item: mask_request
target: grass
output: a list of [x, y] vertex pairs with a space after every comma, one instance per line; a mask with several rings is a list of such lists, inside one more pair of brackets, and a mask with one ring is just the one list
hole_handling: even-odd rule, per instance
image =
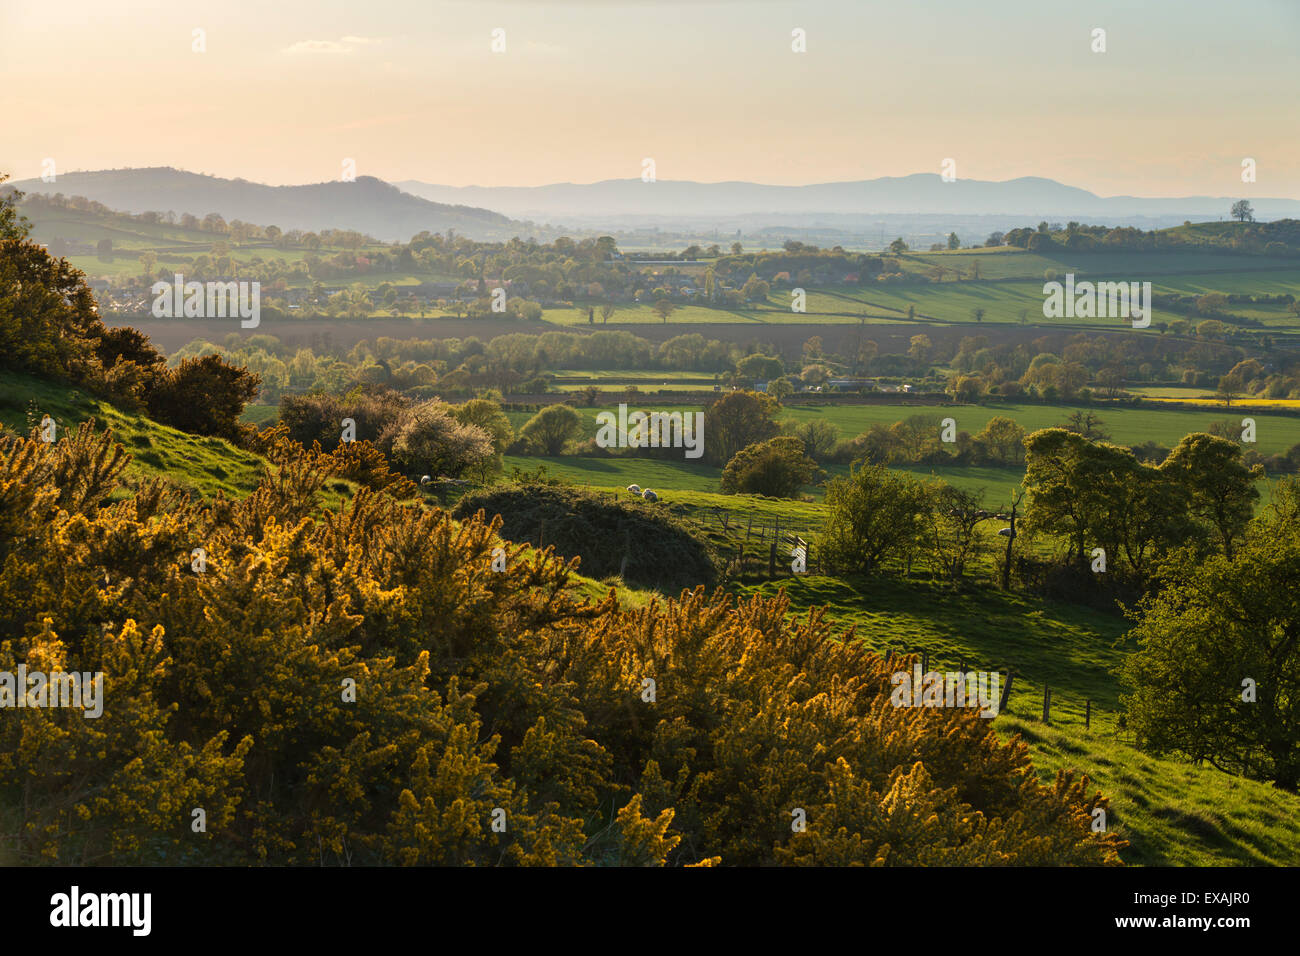
[[670, 487], [675, 490], [718, 491], [720, 469], [693, 462], [624, 457], [592, 458], [567, 457], [553, 458], [511, 455], [505, 457], [505, 468], [507, 475], [516, 467], [530, 474], [540, 465], [545, 467], [547, 476], [580, 486], [589, 486], [597, 490], [621, 490], [634, 483], [644, 488]]
[[268, 404], [248, 404], [245, 408], [240, 420], [245, 423], [260, 426], [274, 423], [278, 420], [279, 406]]
[[977, 263], [981, 279], [1030, 279], [1042, 281], [1046, 270], [1053, 270], [1062, 275], [1072, 271], [1078, 278], [1101, 278], [1142, 277], [1207, 273], [1248, 273], [1295, 270], [1295, 259], [1259, 256], [1242, 257], [1214, 252], [1073, 252], [1061, 249], [1043, 253], [1008, 247], [997, 247], [927, 253], [908, 252], [902, 259], [904, 265], [920, 271], [940, 267], [969, 277]]
[[1300, 796], [1280, 791], [1265, 783], [1229, 776], [1210, 767], [1146, 754], [1104, 733], [1088, 733], [1076, 726], [1045, 726], [1041, 722], [1015, 717], [998, 717], [994, 727], [1006, 738], [1018, 733], [1030, 748], [1035, 768], [1043, 782], [1049, 782], [1060, 769], [1085, 770], [1093, 786], [1110, 799], [1107, 828], [1132, 844], [1120, 854], [1126, 863], [1149, 866], [1295, 866], [1300, 864], [1300, 830], [1293, 824], [1300, 812]]
[[[92, 417], [98, 429], [111, 429], [115, 438], [132, 457], [126, 472], [127, 478], [142, 479], [162, 477], [206, 499], [219, 494], [240, 499], [254, 490], [269, 464], [262, 457], [237, 447], [222, 438], [193, 435], [155, 422], [145, 416], [120, 410], [109, 403], [67, 386], [9, 373], [0, 373], [0, 423], [24, 435], [29, 431], [29, 410], [37, 421], [47, 413], [57, 422], [56, 436], [64, 437]], [[352, 483], [332, 478], [326, 482], [321, 504], [333, 508], [355, 492]]]
[[[777, 418], [784, 422], [826, 421], [834, 425], [841, 440], [851, 439], [875, 424], [890, 424], [917, 415], [955, 418], [958, 430], [977, 435], [994, 416], [1012, 418], [1028, 432], [1065, 423], [1069, 415], [1078, 410], [1093, 411], [1112, 441], [1129, 447], [1151, 441], [1170, 449], [1187, 434], [1205, 431], [1213, 422], [1243, 417], [1237, 405], [1212, 409], [1187, 409], [1149, 402], [1136, 405], [1111, 404], [1099, 401], [1087, 406], [1052, 405], [1008, 402], [977, 405], [786, 405]], [[1257, 423], [1257, 451], [1263, 454], [1281, 453], [1300, 442], [1300, 415], [1286, 414], [1286, 407], [1250, 411]], [[638, 409], [690, 412], [703, 410], [702, 404], [677, 404], [665, 401], [663, 396], [645, 395], [629, 403], [629, 412]], [[595, 438], [598, 428], [596, 417], [601, 410], [617, 413], [617, 404], [577, 409], [583, 421], [581, 438]], [[513, 411], [506, 413], [517, 430], [533, 416], [533, 412]]]
[[1015, 671], [1017, 677], [1010, 704], [1013, 713], [1041, 714], [1043, 685], [1053, 687], [1053, 719], [1082, 725], [1085, 700], [1092, 700], [1094, 712], [1118, 708], [1118, 684], [1111, 673], [1129, 650], [1124, 638], [1128, 623], [1119, 616], [1081, 606], [1047, 601], [976, 584], [958, 591], [947, 585], [918, 578], [873, 577], [866, 579], [806, 575], [753, 585], [752, 590], [769, 594], [784, 589], [797, 614], [822, 606], [837, 624], [856, 627], [855, 638], [879, 653], [926, 650], [933, 669], [955, 669], [962, 661], [975, 670]]
[[592, 385], [606, 391], [631, 386], [644, 390], [665, 391], [710, 391], [716, 383], [721, 381], [721, 377], [713, 373], [670, 370], [576, 370], [555, 372], [551, 385], [557, 391], [577, 391]]
[[[1119, 686], [1113, 670], [1133, 647], [1125, 636], [1126, 621], [1116, 615], [976, 585], [960, 592], [925, 580], [878, 577], [856, 581], [810, 575], [749, 586], [744, 591], [771, 594], [784, 589], [797, 616], [823, 606], [834, 625], [855, 628], [853, 637], [880, 653], [926, 650], [932, 669], [1004, 670], [1011, 665], [1018, 673], [1008, 709], [996, 718], [993, 726], [1004, 739], [1018, 734], [1029, 747], [1035, 768], [1043, 782], [1050, 782], [1059, 769], [1082, 771], [1111, 801], [1107, 827], [1132, 845], [1121, 854], [1127, 864], [1173, 866], [1300, 865], [1300, 831], [1294, 827], [1300, 796], [1174, 758], [1155, 757], [1134, 748], [1117, 721]], [[1052, 687], [1051, 723], [1041, 722], [1044, 683]], [[1091, 727], [1084, 730], [1084, 701], [1092, 700]]]
[[[618, 311], [606, 322], [599, 322], [591, 327], [599, 329], [622, 324], [660, 324], [677, 325], [727, 323], [761, 323], [765, 321], [763, 308], [718, 308], [687, 303], [674, 303], [678, 306], [665, 323], [653, 310], [651, 304], [623, 302], [618, 304]], [[569, 307], [553, 307], [544, 310], [543, 319], [555, 325], [568, 326], [588, 326], [586, 310]], [[766, 311], [771, 312], [770, 305]]]
[[[958, 430], [977, 434], [991, 418], [999, 416], [1013, 419], [1028, 432], [1063, 424], [1071, 413], [1085, 407], [1032, 404], [999, 404], [924, 407], [880, 405], [787, 405], [781, 418], [788, 421], [827, 421], [834, 425], [843, 439], [854, 437], [876, 423], [888, 424], [918, 414], [955, 418]], [[1115, 443], [1131, 446], [1150, 441], [1171, 448], [1185, 435], [1206, 430], [1215, 421], [1240, 417], [1239, 409], [1191, 410], [1143, 404], [1138, 406], [1114, 405], [1099, 402], [1085, 408], [1096, 413]], [[1262, 412], [1253, 414], [1257, 424], [1257, 451], [1264, 454], [1283, 452], [1300, 441], [1300, 416]]]
[[[1151, 281], [1153, 292], [1199, 295], [1209, 292], [1300, 295], [1300, 272], [1294, 260], [1195, 253], [1185, 254], [1063, 254], [1051, 257], [1017, 251], [972, 251], [909, 255], [902, 260], [908, 272], [925, 272], [936, 267], [951, 270], [947, 279], [937, 282], [876, 283], [859, 286], [807, 286], [804, 312], [792, 312], [790, 290], [774, 290], [765, 301], [734, 308], [713, 307], [695, 302], [680, 303], [668, 319], [668, 325], [715, 324], [841, 324], [862, 322], [871, 325], [905, 322], [917, 325], [1023, 324], [1041, 327], [1101, 330], [1133, 330], [1128, 319], [1097, 317], [1047, 320], [1043, 314], [1045, 272], [1050, 269], [1061, 277], [1072, 271], [1078, 278]], [[1281, 305], [1232, 305], [1228, 311], [1257, 319], [1273, 331], [1300, 330], [1300, 319]], [[664, 324], [648, 303], [623, 303], [607, 324]], [[561, 326], [586, 325], [586, 312], [571, 308], [547, 308], [544, 319]], [[1162, 312], [1156, 308], [1156, 322], [1198, 318]], [[979, 264], [981, 280], [968, 279], [974, 264]]]

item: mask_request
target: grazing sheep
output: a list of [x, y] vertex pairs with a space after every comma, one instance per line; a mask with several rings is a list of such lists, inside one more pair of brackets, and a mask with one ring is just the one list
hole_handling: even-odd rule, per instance
[[642, 495], [642, 489], [636, 484], [632, 484], [628, 486], [626, 490], [636, 495]]
[[656, 502], [659, 500], [657, 494], [652, 490], [647, 488], [642, 493], [643, 499], [649, 502]]
[[422, 486], [427, 486], [432, 484], [433, 480], [431, 476], [427, 475], [423, 475], [418, 482]]

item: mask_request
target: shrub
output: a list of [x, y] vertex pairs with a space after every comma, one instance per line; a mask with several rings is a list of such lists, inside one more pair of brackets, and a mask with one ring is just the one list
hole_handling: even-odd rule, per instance
[[810, 482], [818, 471], [816, 463], [804, 454], [804, 444], [798, 437], [780, 436], [764, 442], [749, 446], [736, 454], [722, 471], [721, 490], [728, 494], [756, 494], [782, 498], [795, 498], [802, 487]]
[[260, 378], [244, 368], [230, 364], [217, 355], [207, 355], [200, 358], [183, 359], [179, 366], [166, 372], [148, 396], [147, 405], [150, 415], [158, 421], [195, 434], [217, 436], [239, 441], [245, 440], [248, 429], [239, 422], [245, 405], [257, 395], [260, 387]]
[[921, 483], [907, 474], [891, 472], [885, 465], [863, 465], [851, 471], [848, 478], [835, 478], [828, 484], [826, 494], [827, 517], [823, 528], [820, 552], [823, 563], [834, 573], [870, 573], [878, 571], [887, 559], [909, 560], [915, 551], [923, 514], [928, 506], [927, 496]]
[[400, 421], [393, 443], [393, 456], [399, 462], [414, 470], [427, 472], [432, 476], [458, 478], [468, 470], [481, 465], [495, 456], [491, 435], [481, 427], [471, 424], [463, 424], [455, 418], [451, 405], [433, 399], [414, 407]]
[[546, 405], [521, 428], [520, 438], [532, 453], [555, 457], [563, 454], [566, 446], [580, 435], [582, 427], [582, 418], [576, 410], [565, 404]]
[[355, 439], [370, 441], [386, 454], [391, 453], [397, 427], [410, 406], [398, 393], [383, 389], [368, 392], [358, 388], [342, 396], [319, 392], [298, 395], [286, 394], [281, 397], [278, 421], [287, 427], [289, 438], [306, 447], [317, 441], [325, 451], [331, 451], [341, 443], [343, 418], [352, 418], [356, 425]]

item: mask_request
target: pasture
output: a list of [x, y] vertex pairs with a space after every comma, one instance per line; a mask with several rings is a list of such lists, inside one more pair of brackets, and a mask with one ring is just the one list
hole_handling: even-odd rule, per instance
[[[809, 421], [821, 421], [833, 424], [841, 440], [851, 439], [875, 424], [890, 424], [917, 415], [955, 419], [958, 430], [976, 434], [994, 417], [1010, 417], [1028, 432], [1064, 424], [1071, 413], [1082, 410], [1095, 412], [1112, 442], [1132, 447], [1149, 441], [1170, 449], [1185, 435], [1206, 430], [1214, 422], [1246, 417], [1235, 407], [1211, 410], [1179, 408], [1153, 404], [1125, 405], [1098, 402], [1088, 406], [1068, 406], [1022, 403], [992, 403], [980, 405], [785, 405], [778, 415], [778, 421], [793, 424]], [[1256, 450], [1265, 455], [1280, 453], [1300, 442], [1300, 416], [1278, 411], [1250, 411], [1256, 423]], [[628, 401], [629, 412], [636, 409], [690, 412], [703, 410], [702, 404], [664, 402], [661, 396], [645, 394]], [[595, 438], [598, 428], [595, 416], [602, 411], [618, 412], [616, 404], [576, 409], [584, 421], [582, 438]], [[516, 430], [535, 414], [527, 411], [509, 411], [508, 416]]]

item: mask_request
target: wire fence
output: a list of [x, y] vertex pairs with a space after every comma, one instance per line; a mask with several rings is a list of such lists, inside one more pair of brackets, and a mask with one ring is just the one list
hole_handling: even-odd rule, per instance
[[[943, 667], [927, 645], [905, 640], [886, 640], [872, 645], [873, 651], [884, 656], [918, 656], [925, 674], [933, 670], [944, 673], [973, 671], [999, 675], [999, 714], [1052, 727], [1075, 729], [1134, 745], [1134, 735], [1127, 729], [1123, 714], [1109, 698], [1104, 702], [1063, 682], [1033, 679], [1011, 662], [987, 663], [965, 658], [944, 661]], [[820, 573], [819, 555], [813, 543], [821, 528], [750, 510], [700, 507], [687, 514], [686, 519], [700, 527], [721, 551], [726, 572], [733, 577], [755, 576], [773, 579], [798, 575], [793, 566], [800, 557], [808, 573]]]
[[923, 673], [982, 673], [998, 675], [999, 693], [998, 715], [1014, 717], [1024, 721], [1101, 735], [1132, 746], [1137, 742], [1127, 727], [1122, 712], [1113, 706], [1107, 706], [1086, 692], [1077, 691], [1066, 684], [1032, 680], [1014, 666], [1002, 662], [991, 664], [965, 658], [941, 663], [926, 646], [902, 641], [885, 641], [872, 647], [877, 653], [887, 657], [915, 657], [919, 662]]

